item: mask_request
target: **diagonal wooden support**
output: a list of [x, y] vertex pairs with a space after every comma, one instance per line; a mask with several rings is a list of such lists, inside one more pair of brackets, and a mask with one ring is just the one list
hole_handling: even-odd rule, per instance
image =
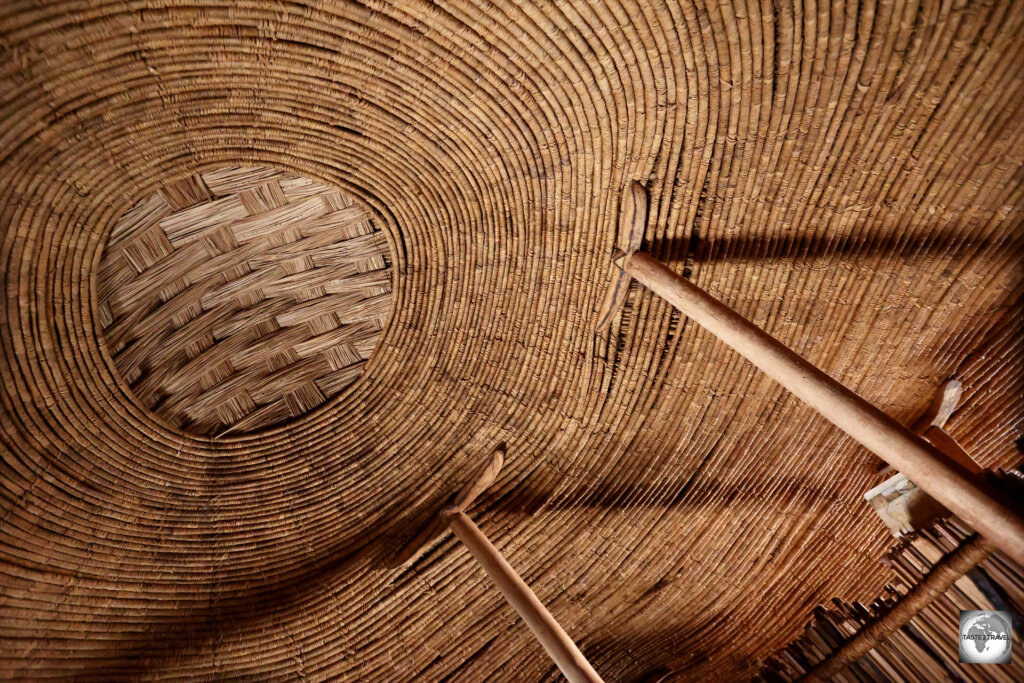
[[573, 683], [602, 683], [601, 679], [572, 640], [532, 591], [465, 512], [475, 499], [495, 481], [504, 461], [505, 447], [501, 445], [470, 481], [454, 498], [451, 505], [445, 508], [434, 518], [390, 561], [390, 566], [397, 567], [412, 563], [445, 529], [450, 529], [466, 547], [495, 583], [511, 606], [517, 611], [568, 680]]
[[977, 474], [984, 471], [951, 435], [944, 430], [945, 425], [957, 407], [963, 392], [962, 383], [956, 379], [950, 379], [941, 385], [926, 413], [912, 427], [914, 432], [921, 435], [939, 450], [971, 472]]
[[945, 594], [952, 585], [989, 556], [993, 550], [984, 540], [974, 535], [961, 546], [937, 562], [927, 574], [883, 616], [870, 624], [803, 675], [800, 682], [831, 681], [849, 665], [863, 656], [916, 616], [937, 598]]
[[631, 280], [630, 276], [621, 269], [626, 256], [638, 251], [642, 243], [646, 223], [648, 200], [645, 188], [636, 181], [625, 190], [620, 209], [620, 218], [616, 246], [616, 252], [613, 258], [612, 283], [606, 291], [606, 295], [598, 314], [597, 328], [601, 329], [607, 326], [626, 298]]
[[[974, 474], [982, 473], [983, 469], [944, 428], [946, 423], [958, 406], [963, 391], [961, 382], [954, 377], [944, 382], [938, 389], [926, 412], [911, 426], [911, 430], [927, 440], [946, 456]], [[895, 470], [888, 464], [879, 470], [879, 474], [889, 474]]]
[[[907, 476], [919, 487], [971, 525], [991, 543], [1017, 562], [1024, 563], [1024, 518], [978, 477], [946, 456], [941, 451], [829, 376], [730, 308], [649, 255], [634, 251], [622, 260], [622, 271], [644, 285], [743, 356], [851, 437]], [[620, 222], [620, 232], [628, 233], [633, 230], [634, 216], [626, 214]], [[614, 311], [624, 298], [626, 289], [614, 283], [618, 299], [607, 308]], [[630, 192], [644, 189], [636, 182]]]

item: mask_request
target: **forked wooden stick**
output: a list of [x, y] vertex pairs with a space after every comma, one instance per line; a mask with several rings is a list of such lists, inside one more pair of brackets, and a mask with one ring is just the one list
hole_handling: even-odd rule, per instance
[[572, 640], [543, 605], [528, 586], [465, 513], [474, 500], [495, 481], [504, 461], [505, 448], [502, 444], [455, 497], [451, 505], [445, 508], [408, 544], [397, 554], [390, 564], [394, 567], [406, 565], [418, 558], [432, 541], [446, 529], [451, 529], [493, 580], [508, 602], [519, 614], [568, 680], [573, 683], [601, 683], [601, 679]]
[[[452, 505], [462, 510], [467, 509], [483, 491], [493, 483], [503, 465], [506, 452], [506, 444], [500, 444], [491, 456], [477, 471], [471, 479], [458, 493], [452, 501]], [[389, 567], [396, 568], [412, 563], [430, 547], [436, 539], [440, 537], [447, 528], [446, 520], [440, 514], [433, 517], [427, 525], [390, 560]]]
[[921, 435], [946, 455], [976, 475], [984, 470], [977, 463], [944, 428], [946, 423], [957, 407], [963, 392], [962, 383], [956, 379], [949, 379], [939, 388], [927, 412], [914, 426], [913, 431]]
[[[623, 273], [635, 279], [724, 342], [861, 444], [903, 473], [919, 487], [970, 524], [994, 545], [1017, 562], [1024, 563], [1024, 519], [981, 480], [935, 447], [835, 380], [730, 308], [649, 255], [641, 252], [626, 254], [622, 264]], [[614, 311], [629, 290], [614, 282], [611, 288], [620, 293], [609, 308]], [[623, 216], [620, 231], [632, 234], [635, 216]], [[635, 192], [644, 189], [637, 182], [630, 191]]]
[[[956, 440], [945, 431], [944, 426], [957, 407], [962, 395], [962, 383], [956, 379], [949, 379], [940, 386], [927, 410], [911, 427], [912, 432], [923, 437], [945, 455], [962, 466], [973, 474], [983, 473], [983, 468], [964, 450]], [[880, 469], [880, 473], [887, 474], [895, 470], [888, 463], [884, 468]]]
[[642, 243], [646, 222], [648, 203], [646, 190], [638, 183], [632, 183], [625, 191], [620, 209], [619, 230], [616, 243], [616, 253], [613, 260], [612, 283], [607, 290], [605, 299], [598, 313], [597, 329], [602, 329], [609, 324], [614, 313], [620, 308], [628, 293], [631, 277], [622, 270], [623, 261], [630, 254], [638, 251]]

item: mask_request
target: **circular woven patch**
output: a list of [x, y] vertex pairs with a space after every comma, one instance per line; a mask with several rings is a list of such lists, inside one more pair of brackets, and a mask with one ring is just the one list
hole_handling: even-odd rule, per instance
[[97, 281], [99, 314], [108, 348], [121, 375], [141, 404], [174, 426], [197, 435], [219, 435], [257, 430], [306, 413], [357, 380], [376, 346], [391, 306], [391, 266], [387, 241], [364, 208], [331, 187], [275, 169], [231, 167], [179, 179], [139, 202], [116, 223], [103, 254]]

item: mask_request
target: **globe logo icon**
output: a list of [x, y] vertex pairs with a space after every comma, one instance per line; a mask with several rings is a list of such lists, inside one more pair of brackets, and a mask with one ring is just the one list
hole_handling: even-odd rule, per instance
[[959, 645], [959, 661], [963, 663], [1006, 663], [1010, 661], [1012, 639], [1011, 622], [1008, 612], [996, 611], [961, 611], [960, 616]]

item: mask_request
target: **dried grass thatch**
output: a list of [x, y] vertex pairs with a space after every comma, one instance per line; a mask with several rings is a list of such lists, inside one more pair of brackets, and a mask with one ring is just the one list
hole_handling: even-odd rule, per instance
[[[677, 680], [736, 680], [799, 633], [815, 605], [831, 599], [870, 600], [882, 591], [887, 534], [861, 496], [877, 482], [878, 462], [669, 306], [636, 288], [606, 334], [590, 328], [608, 281], [618, 198], [634, 178], [649, 186], [651, 205], [644, 247], [906, 424], [925, 409], [938, 383], [954, 374], [964, 382], [964, 403], [946, 427], [984, 467], [1014, 465], [1024, 417], [1020, 294], [1024, 199], [1024, 4], [1017, 2], [486, 2], [13, 2], [0, 3], [0, 377], [0, 586], [0, 671], [4, 677], [307, 677], [352, 680], [539, 680], [553, 677], [553, 665], [468, 556], [449, 540], [397, 574], [382, 565], [451, 496], [498, 441], [508, 442], [508, 463], [473, 510], [476, 519], [609, 682], [671, 671]], [[221, 439], [187, 433], [140, 406], [104, 343], [100, 269], [114, 226], [137, 201], [195, 175], [235, 166], [268, 166], [333, 187], [371, 211], [394, 259], [393, 311], [363, 375], [338, 396], [296, 420]], [[201, 199], [182, 187], [180, 203]]]

